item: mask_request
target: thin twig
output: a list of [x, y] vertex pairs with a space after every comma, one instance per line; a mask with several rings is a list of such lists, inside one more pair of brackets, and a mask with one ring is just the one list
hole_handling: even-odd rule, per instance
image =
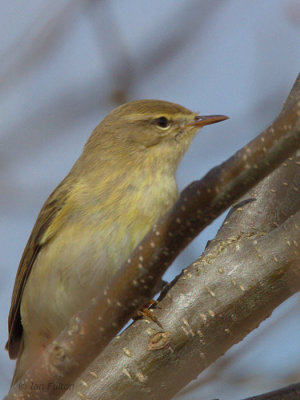
[[263, 394], [245, 399], [243, 400], [299, 400], [300, 398], [300, 383], [290, 385], [280, 389], [278, 389], [274, 391]]

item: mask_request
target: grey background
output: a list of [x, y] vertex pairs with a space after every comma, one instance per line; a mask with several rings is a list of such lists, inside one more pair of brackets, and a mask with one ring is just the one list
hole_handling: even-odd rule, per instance
[[[156, 98], [176, 102], [203, 114], [225, 114], [231, 116], [229, 121], [203, 129], [195, 139], [178, 172], [178, 178], [180, 189], [203, 175], [211, 168], [227, 158], [268, 125], [277, 115], [299, 71], [300, 51], [300, 3], [296, 0], [206, 0], [166, 0], [162, 1], [120, 0], [103, 1], [99, 0], [13, 0], [1, 2], [0, 25], [0, 277], [0, 309], [1, 315], [0, 338], [0, 394], [4, 395], [8, 390], [14, 363], [10, 361], [4, 347], [7, 337], [7, 319], [14, 278], [22, 252], [42, 203], [71, 167], [91, 131], [107, 113], [121, 102], [143, 98]], [[298, 294], [275, 311], [271, 317], [201, 376], [194, 389], [184, 393], [185, 399], [213, 399], [232, 400], [269, 390], [300, 380], [299, 312], [300, 298]], [[179, 258], [166, 277], [170, 279], [198, 256], [208, 240], [212, 238], [221, 222], [221, 218], [205, 230]]]

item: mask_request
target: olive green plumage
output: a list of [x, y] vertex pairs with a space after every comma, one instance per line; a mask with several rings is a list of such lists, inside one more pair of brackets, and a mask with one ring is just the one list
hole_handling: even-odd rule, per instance
[[22, 257], [16, 277], [9, 318], [9, 338], [7, 346], [11, 358], [18, 358], [13, 384], [17, 381], [40, 353], [64, 328], [73, 314], [86, 306], [91, 298], [103, 290], [112, 276], [158, 219], [175, 203], [178, 194], [175, 173], [181, 159], [199, 128], [203, 125], [220, 121], [226, 117], [215, 116], [199, 119], [196, 114], [177, 104], [155, 100], [141, 100], [128, 103], [115, 109], [95, 128], [87, 142], [81, 155], [67, 176], [46, 200], [38, 217]]

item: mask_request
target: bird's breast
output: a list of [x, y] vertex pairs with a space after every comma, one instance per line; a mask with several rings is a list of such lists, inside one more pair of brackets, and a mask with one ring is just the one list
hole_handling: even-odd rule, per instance
[[105, 197], [98, 195], [98, 201], [91, 202], [91, 193], [88, 201], [80, 203], [77, 196], [73, 209], [78, 210], [66, 219], [57, 233], [41, 250], [34, 264], [23, 294], [21, 312], [23, 326], [29, 330], [39, 326], [48, 332], [48, 336], [54, 336], [60, 332], [72, 316], [87, 305], [91, 298], [102, 292], [111, 278], [159, 218], [170, 208], [177, 198], [177, 188], [175, 180], [161, 178], [156, 185], [143, 181], [133, 180], [125, 191], [117, 188]]

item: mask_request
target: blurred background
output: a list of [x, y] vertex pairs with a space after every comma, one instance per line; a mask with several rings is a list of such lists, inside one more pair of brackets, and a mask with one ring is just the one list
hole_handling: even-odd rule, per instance
[[[276, 117], [299, 71], [300, 51], [300, 3], [296, 0], [253, 0], [249, 2], [237, 0], [153, 0], [149, 1], [133, 0], [11, 0], [1, 3], [0, 24], [0, 223], [0, 309], [1, 315], [0, 338], [0, 396], [8, 391], [14, 365], [4, 348], [7, 338], [7, 319], [14, 279], [20, 258], [42, 203], [74, 163], [91, 131], [109, 111], [121, 103], [135, 99], [150, 98], [172, 101], [204, 114], [227, 114], [231, 120], [203, 129], [195, 139], [178, 172], [178, 178], [180, 189], [226, 159], [260, 132]], [[276, 310], [271, 317], [212, 366], [177, 397], [186, 400], [219, 398], [223, 400], [233, 400], [271, 390], [300, 380], [300, 313], [300, 295], [292, 298]], [[213, 238], [223, 219], [219, 219], [197, 238], [179, 258], [166, 276], [168, 280], [199, 256], [207, 241]]]

